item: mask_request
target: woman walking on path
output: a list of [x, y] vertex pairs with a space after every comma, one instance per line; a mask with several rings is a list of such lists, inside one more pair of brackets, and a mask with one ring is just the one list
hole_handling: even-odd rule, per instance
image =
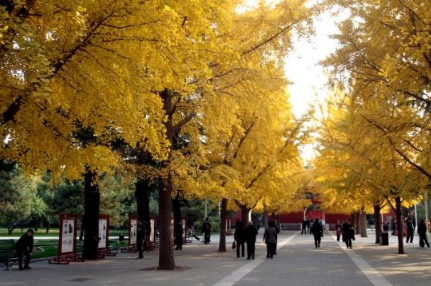
[[255, 249], [256, 237], [258, 233], [257, 229], [254, 227], [252, 222], [250, 221], [245, 231], [245, 239], [247, 246], [247, 258], [248, 260], [253, 259], [255, 259]]
[[420, 224], [418, 225], [418, 229], [417, 231], [420, 239], [419, 242], [420, 247], [424, 248], [424, 247], [426, 244], [429, 249], [430, 245], [427, 238], [427, 228], [424, 220], [421, 220]]
[[265, 228], [264, 236], [263, 238], [267, 246], [267, 258], [273, 258], [276, 246], [276, 229], [273, 221], [272, 221], [268, 223], [268, 227]]

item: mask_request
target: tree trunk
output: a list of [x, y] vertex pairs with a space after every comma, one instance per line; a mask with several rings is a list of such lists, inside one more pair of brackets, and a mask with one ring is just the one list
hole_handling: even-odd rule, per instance
[[382, 224], [380, 216], [380, 211], [381, 209], [380, 204], [378, 201], [373, 207], [374, 211], [374, 215], [373, 213], [375, 224], [375, 242], [376, 244], [380, 244], [380, 236], [382, 232]]
[[150, 218], [149, 196], [150, 190], [150, 184], [147, 180], [139, 179], [136, 184], [135, 187], [135, 195], [137, 206], [138, 219], [142, 222], [149, 222]]
[[366, 218], [366, 213], [363, 208], [362, 210], [361, 208], [360, 217], [360, 229], [361, 237], [368, 237], [367, 234], [366, 223], [367, 225]]
[[268, 227], [268, 212], [266, 211], [266, 207], [264, 210], [264, 226], [265, 228]]
[[219, 247], [218, 251], [221, 252], [226, 252], [226, 230], [227, 210], [228, 198], [223, 198], [221, 202], [220, 217], [220, 236]]
[[145, 229], [145, 238], [144, 249], [148, 251], [151, 249], [147, 249], [148, 242], [150, 241], [151, 232], [150, 217], [150, 206], [149, 195], [151, 191], [151, 183], [147, 180], [139, 179], [135, 186], [135, 195], [137, 206], [138, 220], [144, 223]]
[[50, 224], [51, 223], [47, 222], [46, 230], [46, 234], [48, 234], [50, 229]]
[[170, 223], [171, 215], [171, 199], [172, 187], [169, 175], [168, 178], [159, 178], [159, 213], [160, 235], [159, 267], [157, 268], [160, 270], [174, 270], [175, 266], [173, 244], [171, 237], [171, 227]]
[[251, 209], [245, 206], [240, 206], [241, 211], [241, 215], [242, 221], [245, 226], [248, 224], [250, 215]]
[[99, 222], [98, 215], [99, 217], [100, 196], [98, 182], [98, 176], [97, 171], [93, 171], [88, 167], [86, 167], [86, 172], [84, 176], [85, 182], [85, 207], [84, 222], [85, 231], [84, 242], [83, 255], [85, 259], [90, 260], [94, 259], [98, 259], [98, 251], [99, 231], [98, 233]]
[[399, 196], [395, 198], [396, 208], [397, 229], [398, 233], [398, 253], [400, 254], [404, 254], [403, 235], [403, 225], [401, 209], [401, 199]]
[[[182, 218], [181, 207], [180, 196], [178, 191], [176, 195], [172, 200], [172, 203], [174, 219], [174, 233], [176, 234], [179, 227], [179, 223], [182, 222]], [[184, 225], [183, 228], [185, 227]]]
[[355, 212], [354, 217], [355, 221], [354, 222], [355, 231], [358, 235], [360, 232], [360, 219], [359, 212]]

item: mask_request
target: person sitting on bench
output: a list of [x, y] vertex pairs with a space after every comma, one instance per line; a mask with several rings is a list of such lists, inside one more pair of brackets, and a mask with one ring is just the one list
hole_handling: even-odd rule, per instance
[[[28, 229], [26, 233], [23, 235], [21, 237], [16, 243], [13, 249], [13, 251], [17, 254], [18, 258], [19, 268], [20, 270], [27, 269], [31, 269], [29, 266], [30, 260], [32, 255], [33, 245], [33, 236], [34, 232], [33, 229]], [[27, 256], [26, 257], [24, 268], [22, 267], [23, 255]]]

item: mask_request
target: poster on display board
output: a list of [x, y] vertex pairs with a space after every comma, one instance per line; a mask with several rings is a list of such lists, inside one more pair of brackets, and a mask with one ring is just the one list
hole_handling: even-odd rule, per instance
[[174, 220], [173, 217], [170, 221], [170, 228], [171, 238], [172, 242], [175, 242], [175, 237], [174, 224]]
[[135, 246], [137, 242], [137, 226], [138, 216], [136, 215], [130, 215], [129, 218], [129, 247], [131, 246]]
[[150, 242], [154, 242], [155, 240], [155, 218], [150, 218], [150, 226], [151, 230], [150, 237]]
[[59, 240], [58, 253], [57, 257], [48, 260], [49, 264], [68, 264], [72, 261], [83, 261], [83, 257], [78, 257], [76, 253], [76, 242], [77, 226], [77, 222], [78, 214], [65, 213], [60, 215], [59, 220]]
[[98, 248], [101, 249], [105, 249], [108, 247], [109, 233], [109, 216], [107, 215], [99, 215], [99, 233], [98, 237], [99, 239]]
[[60, 250], [62, 254], [74, 252], [75, 241], [76, 225], [76, 219], [71, 218], [69, 219], [63, 219], [61, 225], [61, 245]]

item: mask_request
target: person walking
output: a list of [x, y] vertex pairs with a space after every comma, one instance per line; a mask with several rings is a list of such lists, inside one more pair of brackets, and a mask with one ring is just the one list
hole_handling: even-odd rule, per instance
[[175, 250], [182, 250], [183, 240], [183, 236], [184, 230], [182, 224], [182, 222], [178, 222], [177, 227], [175, 233], [175, 240], [176, 246]]
[[316, 248], [320, 248], [321, 238], [323, 235], [323, 228], [318, 219], [315, 219], [315, 220], [311, 229], [311, 231], [314, 237], [315, 247]]
[[406, 243], [413, 243], [414, 231], [414, 225], [412, 220], [409, 216], [406, 220], [406, 226], [407, 230]]
[[348, 219], [343, 225], [342, 230], [343, 237], [344, 241], [346, 244], [346, 248], [349, 249], [349, 248], [352, 249], [352, 240], [356, 239], [355, 238], [355, 231], [353, 226]]
[[302, 221], [302, 225], [301, 234], [306, 234], [307, 233], [306, 226], [306, 221], [304, 218]]
[[419, 244], [423, 249], [426, 244], [429, 249], [430, 245], [427, 238], [427, 228], [424, 220], [421, 220], [420, 224], [418, 226], [418, 230], [417, 230], [419, 237]]
[[204, 219], [204, 222], [202, 226], [202, 231], [204, 234], [204, 242], [205, 244], [209, 244], [210, 243], [210, 239], [211, 225], [209, 221], [208, 217]]
[[268, 223], [268, 227], [265, 228], [265, 230], [263, 238], [267, 246], [267, 258], [273, 258], [275, 247], [276, 249], [276, 229], [274, 225], [275, 225], [273, 221], [272, 221]]
[[138, 255], [137, 259], [143, 259], [143, 249], [145, 237], [145, 227], [142, 221], [138, 220], [137, 223], [136, 246], [137, 244]]
[[255, 249], [256, 237], [258, 233], [258, 230], [254, 227], [252, 222], [250, 221], [245, 231], [245, 239], [247, 246], [247, 258], [248, 260], [253, 259], [255, 259]]
[[[29, 266], [32, 254], [33, 246], [34, 242], [33, 237], [34, 233], [33, 229], [28, 229], [26, 233], [20, 237], [20, 238], [16, 243], [13, 248], [13, 252], [17, 254], [18, 258], [19, 270], [28, 269], [32, 269]], [[23, 256], [25, 256], [26, 257], [24, 267], [22, 265], [23, 260]]]
[[336, 227], [336, 232], [337, 242], [340, 242], [341, 230], [341, 226], [343, 225], [337, 222]]
[[241, 257], [244, 257], [245, 255], [245, 241], [246, 237], [245, 228], [243, 222], [239, 221], [237, 221], [234, 235], [234, 238], [236, 242], [236, 253], [238, 258], [240, 257], [240, 253], [241, 253]]

